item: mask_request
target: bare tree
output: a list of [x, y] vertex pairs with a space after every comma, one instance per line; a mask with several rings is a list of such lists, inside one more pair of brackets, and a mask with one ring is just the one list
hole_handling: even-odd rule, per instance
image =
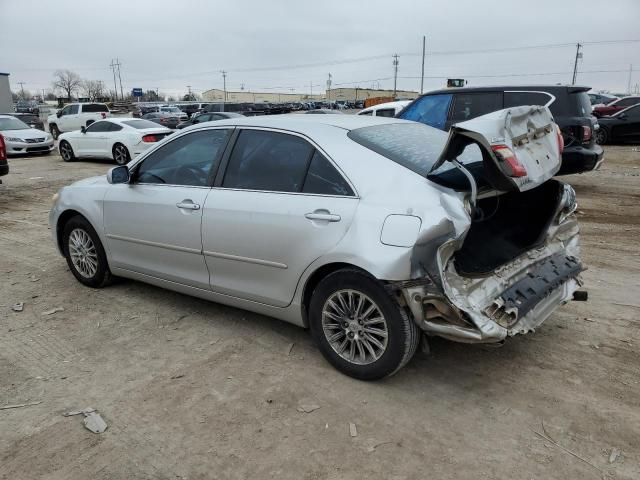
[[74, 92], [78, 90], [81, 85], [82, 81], [79, 75], [69, 70], [57, 70], [54, 74], [54, 80], [52, 83], [53, 88], [61, 91], [65, 93], [67, 98], [71, 99]]
[[95, 80], [86, 80], [81, 82], [81, 86], [82, 92], [89, 100], [94, 101], [105, 96], [104, 93], [104, 87], [103, 82]]

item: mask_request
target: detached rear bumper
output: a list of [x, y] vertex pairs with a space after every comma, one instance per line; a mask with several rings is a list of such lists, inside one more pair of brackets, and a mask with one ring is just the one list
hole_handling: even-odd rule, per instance
[[599, 145], [595, 144], [588, 148], [581, 146], [576, 146], [568, 147], [563, 151], [562, 158], [562, 164], [558, 175], [563, 175], [586, 172], [598, 169], [604, 160], [604, 153], [603, 148]]

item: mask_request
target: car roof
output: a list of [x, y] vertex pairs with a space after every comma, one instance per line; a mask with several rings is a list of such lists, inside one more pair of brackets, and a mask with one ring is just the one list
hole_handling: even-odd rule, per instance
[[259, 127], [272, 128], [295, 131], [301, 133], [307, 133], [311, 134], [319, 129], [325, 129], [328, 127], [332, 127], [350, 131], [355, 129], [369, 126], [380, 125], [384, 123], [414, 123], [403, 120], [392, 118], [375, 117], [351, 115], [315, 115], [293, 114], [282, 114], [280, 115], [269, 115], [249, 117], [241, 117], [216, 121], [211, 123], [207, 122], [190, 127], [188, 129], [195, 129], [202, 125]]
[[470, 87], [448, 88], [435, 90], [425, 93], [424, 95], [444, 94], [445, 93], [449, 94], [462, 92], [463, 93], [485, 92], [504, 91], [516, 91], [520, 90], [529, 91], [554, 91], [567, 90], [570, 92], [576, 92], [587, 91], [592, 88], [588, 86], [570, 85], [498, 85], [494, 86]]

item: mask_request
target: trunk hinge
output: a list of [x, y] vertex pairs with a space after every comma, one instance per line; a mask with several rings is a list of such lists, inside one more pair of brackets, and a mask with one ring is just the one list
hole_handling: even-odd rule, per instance
[[472, 213], [475, 212], [476, 205], [477, 201], [477, 184], [472, 174], [456, 159], [451, 159], [451, 163], [465, 175], [469, 181], [471, 188], [471, 195], [470, 202], [472, 209]]

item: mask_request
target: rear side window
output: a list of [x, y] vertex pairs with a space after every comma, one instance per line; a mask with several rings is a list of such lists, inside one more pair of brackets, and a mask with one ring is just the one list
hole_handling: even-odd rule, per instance
[[347, 182], [332, 164], [321, 154], [317, 151], [315, 151], [309, 167], [302, 191], [303, 193], [346, 196], [353, 196], [353, 192]]
[[86, 132], [89, 133], [107, 132], [110, 131], [111, 126], [111, 122], [105, 121], [100, 121], [92, 123], [89, 127], [86, 128]]
[[376, 116], [383, 117], [394, 117], [395, 113], [395, 109], [380, 109], [376, 111]]
[[398, 116], [398, 118], [419, 122], [439, 129], [444, 130], [450, 105], [452, 100], [452, 94], [440, 94], [436, 95], [429, 95], [421, 97], [405, 108]]
[[553, 99], [549, 94], [540, 92], [522, 92], [508, 91], [504, 93], [504, 108], [528, 105], [534, 105], [545, 106]]
[[82, 112], [85, 113], [108, 112], [109, 111], [107, 106], [104, 104], [83, 104], [82, 107]]
[[452, 110], [451, 117], [452, 122], [461, 122], [502, 109], [502, 93], [498, 92], [489, 92], [485, 93], [460, 93], [456, 94]]
[[228, 188], [285, 192], [301, 192], [310, 159], [314, 149], [308, 142], [297, 136], [275, 132], [256, 130], [243, 130], [240, 134], [232, 152], [225, 174], [222, 186]]
[[120, 125], [115, 123], [110, 123], [110, 127], [109, 130], [110, 132], [114, 132], [122, 130], [124, 128]]

